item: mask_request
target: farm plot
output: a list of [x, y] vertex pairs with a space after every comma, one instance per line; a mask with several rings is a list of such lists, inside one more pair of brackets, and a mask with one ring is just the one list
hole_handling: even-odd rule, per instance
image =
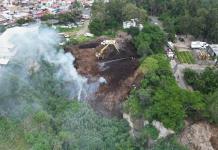
[[179, 51], [181, 52], [177, 51], [176, 52], [177, 57], [180, 62], [180, 63], [193, 64], [195, 63], [195, 60], [193, 54], [189, 51]]

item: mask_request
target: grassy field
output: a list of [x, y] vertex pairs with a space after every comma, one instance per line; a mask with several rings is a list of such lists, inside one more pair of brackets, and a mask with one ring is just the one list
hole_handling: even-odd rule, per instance
[[75, 38], [74, 38], [78, 43], [79, 44], [90, 41], [96, 38], [94, 37], [87, 37], [82, 35], [80, 36], [79, 36]]
[[78, 30], [78, 28], [69, 28], [57, 27], [57, 30], [60, 32], [74, 32]]
[[96, 38], [94, 37], [87, 37], [82, 35], [77, 37], [72, 36], [69, 41], [68, 41], [66, 45], [75, 45], [87, 42], [92, 40]]
[[188, 51], [180, 51], [182, 52], [176, 51], [176, 53], [177, 57], [180, 62], [180, 63], [193, 64], [195, 63], [195, 60], [192, 53]]

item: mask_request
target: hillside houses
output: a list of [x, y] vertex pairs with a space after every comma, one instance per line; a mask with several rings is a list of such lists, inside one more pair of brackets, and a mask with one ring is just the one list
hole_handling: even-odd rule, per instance
[[53, 14], [64, 13], [70, 10], [71, 5], [76, 2], [76, 1], [81, 3], [83, 7], [84, 6], [88, 6], [90, 7], [94, 1], [95, 0], [5, 0], [2, 2], [0, 2], [0, 24], [8, 25], [9, 24], [17, 22], [15, 21], [21, 18], [39, 18], [45, 15], [46, 14]]

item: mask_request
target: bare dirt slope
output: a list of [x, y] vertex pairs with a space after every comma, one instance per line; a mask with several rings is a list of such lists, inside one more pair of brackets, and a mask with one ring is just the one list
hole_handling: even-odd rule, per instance
[[102, 48], [100, 44], [105, 38], [101, 38], [94, 41], [87, 43], [79, 45], [66, 48], [66, 52], [67, 51], [71, 52], [74, 56], [76, 60], [75, 65], [79, 73], [89, 78], [90, 82], [95, 80], [100, 77], [105, 77], [107, 84], [102, 85], [96, 94], [96, 97], [90, 97], [89, 101], [92, 107], [98, 112], [106, 116], [111, 116], [115, 115], [117, 116], [121, 116], [121, 103], [128, 95], [133, 85], [138, 81], [139, 83], [140, 75], [137, 70], [139, 63], [137, 57], [136, 51], [133, 45], [127, 40], [122, 39], [118, 39], [120, 42], [121, 47], [118, 53], [112, 45], [108, 47], [105, 53], [105, 58], [101, 60], [97, 59], [95, 55], [96, 51], [100, 48]]
[[206, 122], [199, 122], [187, 126], [181, 134], [180, 138], [180, 142], [185, 145], [191, 150], [218, 150], [218, 128]]

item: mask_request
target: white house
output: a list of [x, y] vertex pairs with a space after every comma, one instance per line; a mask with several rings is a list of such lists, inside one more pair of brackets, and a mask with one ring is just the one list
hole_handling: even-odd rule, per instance
[[128, 29], [132, 27], [138, 27], [141, 31], [143, 29], [143, 25], [141, 24], [139, 24], [139, 22], [138, 18], [134, 18], [136, 19], [130, 19], [132, 20], [123, 22], [123, 29]]
[[132, 20], [123, 22], [123, 28], [125, 29], [129, 29], [131, 27], [137, 27], [137, 19], [130, 19]]

